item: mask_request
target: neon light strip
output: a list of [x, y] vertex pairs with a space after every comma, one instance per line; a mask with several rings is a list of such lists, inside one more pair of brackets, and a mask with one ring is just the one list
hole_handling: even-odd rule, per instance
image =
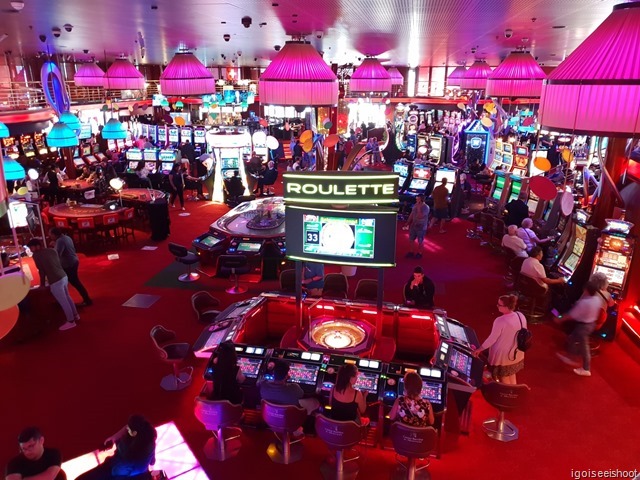
[[635, 330], [627, 320], [623, 318], [622, 320], [623, 324], [626, 328], [627, 333], [632, 334], [635, 336], [635, 340], [636, 342], [640, 342], [640, 333]]
[[395, 179], [399, 178], [397, 173], [390, 175], [371, 176], [369, 175], [347, 176], [335, 175], [330, 176], [326, 175], [305, 175], [286, 173], [282, 176], [286, 178], [309, 179], [316, 179], [337, 180], [351, 179], [364, 180], [362, 179], [370, 180], [391, 179]]
[[[348, 197], [348, 202], [344, 202], [344, 204], [370, 204], [374, 203], [379, 204], [389, 204], [393, 203], [398, 202], [398, 199], [381, 200], [374, 197], [366, 198], [359, 200], [355, 200]], [[288, 198], [288, 201], [294, 201], [297, 203], [322, 204], [336, 204], [341, 205], [340, 201], [336, 200], [326, 200], [310, 199], [308, 200], [297, 197], [293, 200]]]
[[360, 266], [365, 267], [394, 267], [397, 265], [394, 263], [352, 263], [347, 261], [341, 260], [337, 261], [326, 259], [320, 259], [316, 257], [307, 257], [293, 256], [287, 255], [287, 258], [293, 260], [306, 261], [318, 263], [322, 263], [338, 265]]
[[[385, 210], [381, 211], [375, 210], [337, 210], [317, 208], [313, 211], [331, 212], [330, 213], [338, 214], [346, 212], [346, 213], [365, 214], [374, 214], [391, 215], [396, 216], [397, 212], [394, 210]], [[307, 207], [303, 207], [292, 205], [287, 205], [287, 208], [303, 210], [307, 212], [311, 213]], [[336, 204], [335, 200], [328, 203]]]

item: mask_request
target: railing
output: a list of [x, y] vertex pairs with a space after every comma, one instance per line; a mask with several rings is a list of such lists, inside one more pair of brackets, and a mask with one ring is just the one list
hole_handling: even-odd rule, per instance
[[39, 83], [28, 86], [23, 83], [3, 83], [0, 87], [0, 111], [9, 111], [30, 110], [40, 108], [46, 108], [47, 106], [43, 91]]

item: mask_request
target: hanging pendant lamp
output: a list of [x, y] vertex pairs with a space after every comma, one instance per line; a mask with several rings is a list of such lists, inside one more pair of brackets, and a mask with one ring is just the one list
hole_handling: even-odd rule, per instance
[[464, 65], [460, 65], [454, 69], [451, 73], [447, 79], [447, 86], [455, 86], [459, 87], [461, 80], [467, 73], [467, 69]]
[[70, 112], [65, 112], [60, 115], [59, 121], [65, 124], [78, 136], [80, 132], [82, 128], [81, 123], [77, 116], [76, 116]]
[[10, 157], [6, 156], [3, 159], [4, 178], [8, 181], [12, 181], [21, 180], [25, 178], [26, 174], [25, 169], [14, 159]]
[[0, 139], [7, 138], [10, 136], [10, 132], [6, 124], [0, 122]]
[[359, 67], [353, 73], [349, 85], [350, 92], [357, 93], [387, 93], [391, 91], [391, 76], [376, 58], [369, 57], [365, 59]]
[[181, 96], [200, 95], [210, 94], [215, 92], [215, 79], [203, 64], [190, 52], [177, 52], [164, 70], [160, 78], [160, 86], [163, 95]]
[[51, 147], [62, 148], [78, 146], [78, 138], [74, 131], [65, 123], [61, 121], [55, 123], [47, 136], [47, 144]]
[[538, 97], [541, 95], [542, 83], [547, 76], [529, 52], [514, 51], [508, 55], [505, 59], [491, 74], [487, 79], [486, 96], [503, 97]]
[[390, 75], [391, 79], [391, 84], [394, 85], [403, 85], [404, 83], [404, 78], [401, 73], [400, 73], [396, 67], [393, 67], [388, 70], [388, 74]]
[[483, 60], [476, 60], [471, 66], [460, 80], [460, 85], [461, 89], [470, 90], [484, 90], [486, 87], [487, 77], [492, 73], [491, 67]]
[[569, 129], [577, 133], [588, 132], [592, 134], [607, 136], [620, 136], [633, 135], [640, 131], [640, 23], [640, 1], [616, 5], [609, 17], [551, 73], [543, 85], [540, 106], [540, 123], [554, 130]]
[[287, 106], [333, 106], [338, 104], [338, 81], [336, 76], [314, 47], [309, 42], [289, 41], [281, 50], [260, 77], [259, 85], [260, 99], [261, 104]]
[[103, 79], [105, 72], [95, 63], [88, 63], [80, 66], [74, 76], [75, 85], [79, 87], [103, 87]]
[[123, 140], [127, 138], [127, 133], [123, 125], [119, 120], [115, 118], [111, 118], [105, 125], [101, 133], [103, 138], [109, 140]]
[[103, 78], [103, 86], [105, 90], [143, 90], [145, 81], [143, 76], [131, 62], [124, 58], [120, 58], [115, 60], [111, 66], [108, 69]]

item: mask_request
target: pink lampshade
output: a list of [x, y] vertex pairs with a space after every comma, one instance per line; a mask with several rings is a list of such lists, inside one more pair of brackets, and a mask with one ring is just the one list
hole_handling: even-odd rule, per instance
[[338, 81], [336, 76], [313, 46], [306, 42], [287, 42], [263, 73], [259, 81], [260, 103], [265, 104], [287, 106], [332, 106], [338, 103]]
[[404, 83], [404, 78], [401, 73], [400, 73], [396, 67], [393, 67], [388, 70], [388, 72], [391, 78], [391, 84], [394, 85], [403, 85]]
[[609, 17], [550, 74], [543, 86], [540, 107], [540, 121], [543, 126], [558, 130], [569, 130], [579, 133], [587, 133], [611, 136], [624, 136], [640, 133], [640, 1], [615, 6]]
[[358, 68], [353, 72], [349, 85], [350, 92], [363, 92], [367, 93], [371, 92], [378, 93], [390, 92], [392, 83], [391, 76], [376, 58], [366, 58]]
[[492, 73], [491, 67], [483, 60], [476, 60], [471, 66], [460, 80], [460, 88], [468, 90], [484, 90], [486, 87], [487, 77]]
[[107, 90], [140, 90], [144, 89], [144, 76], [136, 68], [132, 63], [125, 59], [116, 59], [108, 69], [103, 78], [103, 87]]
[[460, 65], [453, 70], [447, 79], [447, 86], [460, 86], [460, 82], [462, 78], [466, 75], [467, 71], [466, 67], [464, 65]]
[[160, 78], [160, 82], [161, 90], [163, 95], [174, 95], [179, 96], [200, 95], [209, 94], [215, 92], [215, 79], [203, 64], [190, 52], [178, 52], [173, 58], [164, 70]]
[[546, 75], [530, 53], [515, 51], [508, 55], [505, 59], [490, 75], [487, 80], [486, 91], [486, 96], [503, 97], [538, 97], [541, 95], [542, 85]]
[[79, 87], [103, 87], [103, 79], [105, 72], [95, 63], [87, 63], [80, 66], [74, 76], [75, 85]]

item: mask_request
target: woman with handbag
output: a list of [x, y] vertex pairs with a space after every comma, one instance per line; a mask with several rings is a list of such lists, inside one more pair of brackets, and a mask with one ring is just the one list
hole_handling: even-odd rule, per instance
[[488, 366], [494, 380], [506, 384], [517, 384], [516, 374], [524, 368], [524, 352], [519, 349], [517, 338], [519, 330], [528, 328], [525, 316], [521, 313], [516, 311], [518, 297], [514, 295], [504, 295], [499, 297], [497, 304], [498, 309], [501, 315], [495, 319], [490, 335], [474, 353], [476, 357], [485, 350], [489, 349]]

